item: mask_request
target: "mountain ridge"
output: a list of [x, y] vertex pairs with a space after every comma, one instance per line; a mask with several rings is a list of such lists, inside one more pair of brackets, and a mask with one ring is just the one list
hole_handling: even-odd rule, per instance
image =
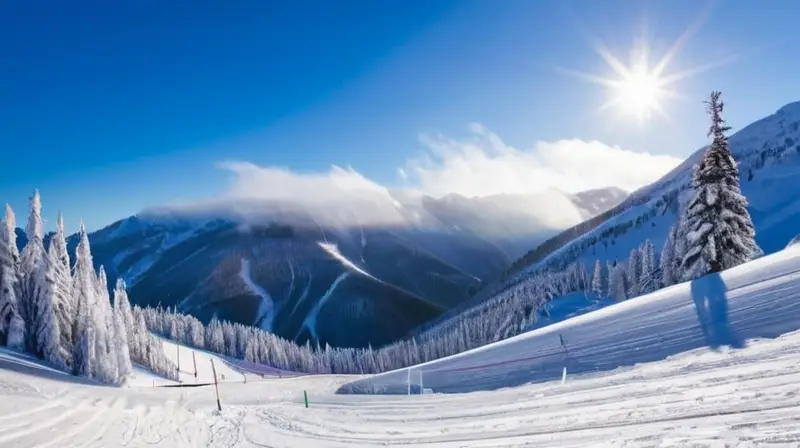
[[[357, 207], [324, 210], [323, 215], [289, 204], [276, 204], [279, 213], [268, 214], [254, 208], [259, 201], [229, 203], [221, 211], [201, 207], [152, 209], [116, 222], [89, 235], [96, 266], [104, 265], [112, 285], [118, 276], [127, 279], [132, 300], [141, 305], [177, 307], [207, 321], [215, 317], [243, 323], [266, 326], [285, 338], [342, 346], [381, 345], [405, 336], [409, 330], [459, 304], [501, 271], [518, 254], [555, 231], [554, 220], [544, 215], [545, 206], [526, 211], [514, 195], [496, 195], [492, 197], [440, 200], [427, 196], [404, 196], [394, 191], [387, 202], [375, 204], [372, 199], [355, 203]], [[532, 204], [568, 201], [576, 220], [624, 197], [624, 192], [612, 188], [596, 190], [581, 197], [562, 193], [556, 199], [533, 195], [527, 200]], [[358, 207], [374, 207], [363, 212], [368, 216], [391, 210], [388, 222], [359, 221]], [[77, 237], [68, 237], [69, 250], [74, 253]], [[270, 309], [273, 316], [265, 320], [263, 309]], [[18, 243], [24, 247], [24, 231]]]

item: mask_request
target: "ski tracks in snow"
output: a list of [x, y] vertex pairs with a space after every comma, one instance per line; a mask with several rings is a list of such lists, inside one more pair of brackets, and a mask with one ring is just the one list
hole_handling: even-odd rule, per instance
[[257, 295], [261, 300], [257, 313], [257, 321], [262, 329], [269, 332], [272, 328], [275, 315], [275, 304], [270, 294], [263, 288], [254, 282], [251, 277], [250, 260], [242, 257], [241, 264], [240, 277], [251, 291]]

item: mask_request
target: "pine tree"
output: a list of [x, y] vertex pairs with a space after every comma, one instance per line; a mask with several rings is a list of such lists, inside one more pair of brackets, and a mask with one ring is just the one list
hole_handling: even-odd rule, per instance
[[77, 318], [75, 307], [73, 303], [72, 286], [72, 280], [70, 270], [70, 259], [67, 248], [63, 217], [59, 212], [56, 233], [52, 236], [48, 249], [48, 259], [51, 270], [53, 299], [56, 304], [56, 314], [59, 322], [61, 352], [67, 366], [72, 366], [72, 349], [75, 343], [75, 335], [72, 334], [74, 323]]
[[628, 288], [628, 298], [634, 298], [640, 295], [639, 287], [640, 283], [641, 254], [639, 248], [633, 248], [630, 253], [627, 265], [628, 269], [626, 277]]
[[111, 306], [106, 274], [102, 265], [94, 282], [96, 305], [94, 310], [95, 322], [95, 347], [97, 359], [97, 367], [96, 376], [102, 381], [109, 384], [116, 383], [118, 379], [118, 356], [114, 349], [115, 344], [114, 331], [114, 321]]
[[41, 200], [37, 190], [30, 199], [30, 212], [26, 230], [28, 241], [21, 254], [20, 261], [20, 267], [22, 278], [20, 284], [20, 294], [19, 301], [21, 315], [26, 324], [25, 333], [25, 346], [27, 350], [39, 356], [43, 355], [38, 341], [40, 330], [46, 325], [44, 321], [50, 321], [49, 316], [40, 316], [37, 310], [51, 307], [38, 303], [45, 300], [49, 300], [50, 289], [47, 277], [47, 257], [44, 247], [44, 233], [41, 215]]
[[20, 312], [18, 298], [20, 275], [20, 257], [16, 240], [16, 219], [13, 211], [10, 206], [6, 204], [5, 213], [0, 230], [0, 345], [5, 345], [11, 348], [19, 350], [23, 348], [24, 340], [25, 323]]
[[699, 164], [695, 165], [692, 186], [694, 193], [686, 208], [684, 216], [686, 252], [682, 261], [682, 273], [684, 281], [692, 280], [707, 274], [725, 270], [750, 260], [761, 252], [755, 241], [755, 231], [750, 214], [747, 209], [748, 201], [741, 193], [738, 167], [729, 150], [726, 132], [731, 128], [722, 120], [723, 104], [720, 92], [714, 90], [706, 103], [712, 120], [708, 135], [712, 137], [712, 143], [705, 151]]
[[128, 335], [130, 330], [127, 326], [126, 321], [126, 307], [129, 314], [130, 308], [127, 298], [124, 281], [119, 278], [114, 293], [114, 306], [113, 310], [114, 320], [114, 347], [117, 358], [117, 377], [119, 383], [124, 383], [132, 372], [132, 366], [130, 354], [130, 348]]
[[115, 309], [119, 309], [121, 314], [126, 331], [126, 337], [128, 341], [132, 341], [134, 337], [134, 328], [135, 322], [127, 292], [126, 285], [122, 278], [118, 278], [116, 284], [114, 295], [114, 305]]
[[601, 260], [596, 260], [591, 285], [592, 292], [594, 292], [597, 298], [600, 299], [604, 296], [603, 291], [602, 267], [600, 261]]
[[94, 373], [96, 362], [95, 339], [95, 312], [96, 307], [94, 271], [92, 257], [87, 234], [84, 226], [81, 221], [79, 232], [80, 238], [76, 251], [76, 259], [73, 271], [73, 295], [77, 309], [77, 316], [73, 330], [76, 339], [76, 343], [73, 350], [73, 372], [78, 375], [91, 377]]
[[678, 227], [675, 223], [670, 229], [662, 249], [660, 259], [661, 280], [664, 287], [670, 286], [678, 282], [678, 278], [676, 276], [676, 272], [674, 267], [676, 254], [676, 242]]
[[655, 257], [655, 250], [652, 242], [648, 239], [643, 244], [640, 250], [641, 258], [640, 280], [639, 293], [643, 295], [654, 291], [658, 289], [657, 267]]
[[623, 301], [627, 299], [626, 274], [624, 265], [620, 263], [613, 267], [609, 275], [609, 294], [615, 301]]

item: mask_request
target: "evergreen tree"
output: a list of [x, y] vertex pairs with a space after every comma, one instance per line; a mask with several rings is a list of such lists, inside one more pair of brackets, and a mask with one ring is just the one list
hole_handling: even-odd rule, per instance
[[6, 204], [5, 213], [0, 230], [0, 344], [18, 350], [23, 348], [25, 324], [19, 309], [18, 297], [20, 274], [20, 257], [16, 240], [16, 218], [10, 206]]
[[731, 128], [722, 120], [723, 105], [720, 92], [714, 91], [706, 103], [712, 120], [708, 135], [713, 138], [710, 146], [706, 149], [700, 162], [694, 168], [692, 187], [694, 194], [686, 208], [683, 221], [685, 226], [683, 237], [686, 245], [686, 252], [683, 257], [681, 269], [684, 281], [692, 280], [713, 272], [718, 272], [733, 267], [750, 260], [761, 253], [754, 239], [755, 231], [747, 206], [747, 199], [741, 194], [738, 167], [729, 150], [726, 132]]
[[117, 364], [118, 356], [115, 350], [115, 341], [114, 320], [111, 308], [106, 274], [102, 265], [94, 282], [96, 305], [94, 309], [95, 325], [95, 347], [97, 359], [97, 367], [96, 374], [97, 378], [106, 383], [116, 383], [118, 379], [118, 366]]
[[660, 259], [661, 280], [664, 287], [670, 286], [678, 282], [675, 269], [676, 247], [676, 242], [678, 227], [675, 223], [670, 229], [662, 249]]
[[651, 241], [648, 239], [643, 244], [640, 250], [641, 256], [641, 264], [640, 285], [639, 290], [640, 294], [647, 294], [658, 289], [658, 281], [657, 268], [655, 256], [655, 249]]
[[67, 366], [72, 366], [72, 349], [75, 343], [75, 338], [72, 332], [76, 317], [72, 293], [72, 280], [70, 270], [70, 258], [67, 249], [63, 218], [59, 212], [56, 233], [52, 236], [48, 249], [48, 261], [51, 269], [52, 287], [51, 293], [56, 306], [56, 314], [59, 322], [61, 352]]
[[93, 376], [96, 364], [95, 337], [95, 312], [96, 307], [95, 290], [95, 280], [92, 257], [87, 234], [82, 221], [79, 230], [80, 239], [76, 249], [76, 258], [73, 273], [73, 295], [77, 309], [77, 316], [73, 330], [76, 340], [73, 352], [73, 372], [78, 375], [89, 377]]
[[634, 298], [640, 295], [639, 287], [640, 283], [641, 254], [639, 248], [633, 248], [630, 253], [627, 265], [628, 269], [626, 278], [628, 289], [628, 298]]
[[27, 350], [39, 356], [43, 355], [38, 342], [40, 332], [50, 321], [49, 316], [40, 316], [37, 310], [53, 308], [51, 306], [41, 304], [40, 301], [50, 301], [50, 288], [47, 277], [47, 255], [44, 248], [44, 233], [41, 215], [41, 200], [37, 190], [30, 199], [30, 212], [26, 230], [28, 241], [21, 254], [20, 261], [21, 278], [19, 302], [21, 315], [26, 324], [25, 331], [25, 346]]
[[131, 329], [127, 327], [127, 323], [126, 313], [130, 314], [130, 307], [127, 298], [124, 281], [118, 279], [114, 293], [114, 306], [113, 310], [114, 320], [114, 347], [117, 360], [117, 377], [119, 383], [124, 383], [132, 372], [132, 365], [131, 361], [129, 340], [128, 336]]
[[623, 301], [627, 299], [626, 274], [624, 264], [618, 263], [612, 270], [609, 275], [609, 294], [615, 301]]
[[602, 267], [600, 261], [601, 260], [596, 260], [591, 285], [592, 293], [593, 291], [598, 299], [604, 297], [603, 290]]
[[127, 292], [126, 285], [122, 278], [118, 278], [116, 284], [114, 295], [114, 307], [120, 311], [126, 331], [126, 337], [128, 341], [132, 341], [134, 338], [134, 328], [135, 322]]

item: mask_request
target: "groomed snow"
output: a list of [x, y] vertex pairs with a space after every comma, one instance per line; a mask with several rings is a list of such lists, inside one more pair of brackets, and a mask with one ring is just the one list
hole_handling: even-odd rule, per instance
[[[134, 384], [126, 388], [103, 387], [46, 369], [34, 360], [5, 351], [0, 358], [0, 447], [120, 446], [212, 447], [278, 447], [429, 446], [451, 447], [722, 446], [799, 446], [800, 430], [800, 331], [771, 339], [747, 339], [745, 349], [699, 347], [652, 362], [567, 377], [566, 383], [560, 384], [560, 368], [550, 380], [534, 384], [465, 393], [420, 395], [336, 395], [335, 391], [355, 378], [344, 376], [308, 376], [286, 379], [248, 377], [248, 383], [230, 378], [218, 387], [224, 411], [217, 414], [214, 387], [163, 388]], [[689, 287], [680, 285], [650, 296], [650, 300], [631, 301], [533, 331], [526, 335], [438, 362], [440, 368], [455, 359], [489, 362], [512, 347], [534, 349], [516, 341], [554, 328], [560, 332], [573, 331], [575, 352], [574, 367], [579, 371], [579, 361], [589, 359], [587, 349], [599, 350], [595, 359], [618, 363], [623, 356], [635, 362], [637, 352], [651, 351], [654, 357], [688, 345], [698, 325], [684, 320], [683, 306], [679, 306]], [[791, 250], [757, 261], [722, 275], [729, 288], [730, 327], [745, 337], [760, 328], [778, 332], [780, 322], [800, 321], [795, 303], [800, 303], [800, 250]], [[490, 369], [471, 372], [475, 383], [490, 377], [492, 385], [501, 380]], [[211, 355], [197, 350], [196, 357], [207, 365]], [[308, 391], [310, 409], [303, 406], [303, 390]], [[191, 349], [180, 348], [182, 371], [185, 350], [191, 360]], [[663, 338], [669, 350], [654, 350]], [[531, 360], [526, 368], [535, 372], [540, 367]], [[629, 314], [644, 306], [649, 314]], [[632, 338], [630, 328], [645, 331]], [[597, 344], [580, 345], [580, 341], [596, 340]]]
[[[648, 295], [629, 300], [473, 350], [412, 367], [412, 378], [422, 371], [424, 386], [432, 388], [436, 392], [464, 392], [493, 389], [559, 378], [564, 365], [573, 373], [605, 371], [638, 363], [658, 361], [672, 355], [708, 346], [742, 345], [745, 339], [771, 338], [800, 329], [800, 245], [734, 268], [715, 276], [708, 276], [691, 283], [678, 284]], [[407, 368], [373, 376], [350, 385], [345, 391], [373, 393], [407, 393]]]

